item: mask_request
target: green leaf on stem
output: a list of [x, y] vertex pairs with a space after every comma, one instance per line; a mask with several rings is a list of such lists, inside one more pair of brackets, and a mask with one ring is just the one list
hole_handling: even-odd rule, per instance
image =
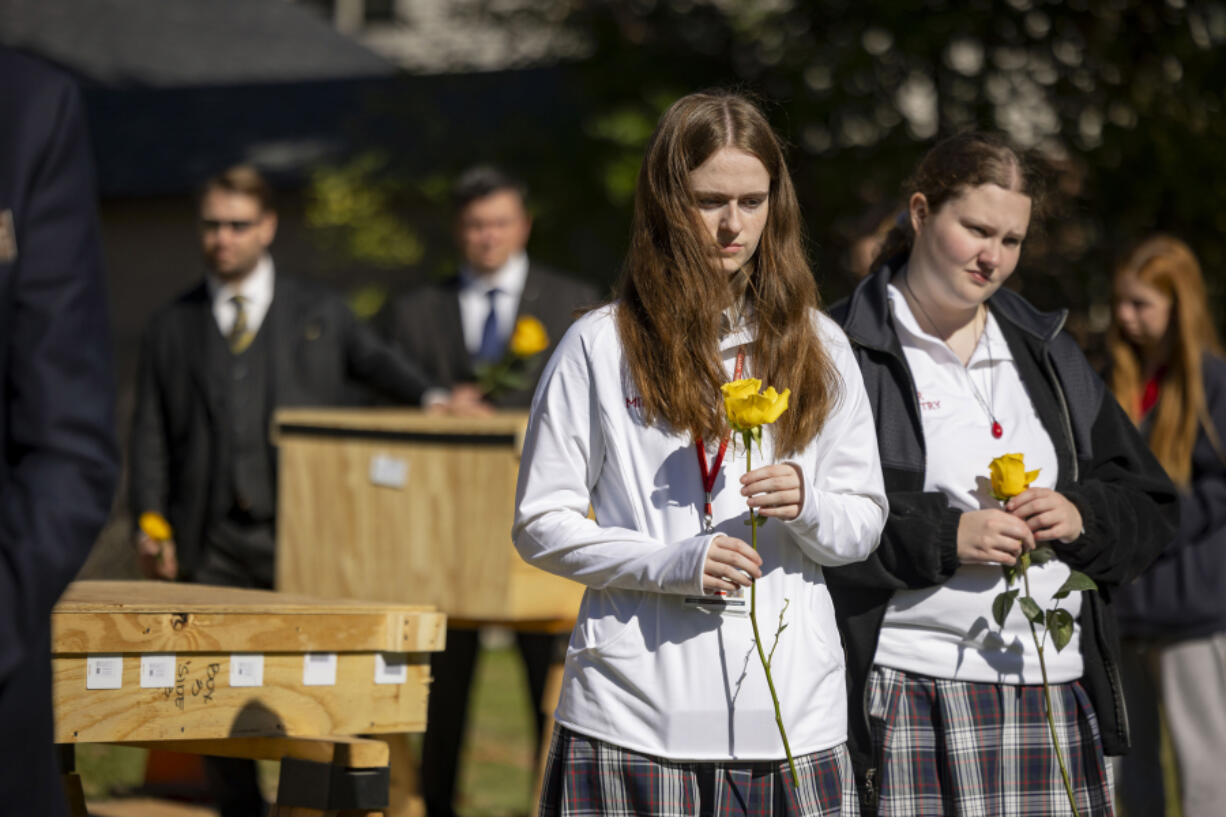
[[1002, 565], [1002, 572], [1006, 580], [1007, 586], [1012, 586], [1017, 580], [1021, 576], [1022, 570], [1020, 563], [1012, 565]]
[[1056, 559], [1057, 555], [1052, 547], [1048, 545], [1044, 545], [1038, 547], [1030, 553], [1030, 563], [1034, 565], [1041, 565], [1049, 561]]
[[1097, 584], [1088, 576], [1080, 571], [1072, 570], [1069, 576], [1052, 598], [1058, 599], [1062, 599], [1074, 592], [1092, 590], [1097, 590]]
[[998, 594], [995, 598], [992, 605], [992, 611], [993, 617], [998, 626], [1003, 628], [1005, 620], [1012, 607], [1015, 600], [1020, 591], [1015, 589]]
[[1024, 596], [1020, 598], [1019, 604], [1022, 610], [1027, 619], [1032, 623], [1037, 624], [1041, 624], [1044, 619], [1044, 614], [1042, 610], [1032, 597], [1028, 596]]
[[1073, 633], [1074, 621], [1070, 612], [1063, 609], [1054, 609], [1047, 612], [1047, 628], [1050, 633], [1057, 652], [1063, 649], [1070, 641]]

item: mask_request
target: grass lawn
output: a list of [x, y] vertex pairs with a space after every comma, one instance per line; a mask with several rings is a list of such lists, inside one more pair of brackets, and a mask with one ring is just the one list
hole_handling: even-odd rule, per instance
[[[478, 663], [466, 742], [461, 764], [459, 808], [466, 817], [516, 817], [529, 814], [534, 777], [535, 755], [530, 735], [532, 711], [528, 697], [526, 680], [517, 649], [500, 647], [482, 650]], [[107, 797], [110, 793], [138, 786], [144, 779], [146, 751], [138, 749], [100, 745], [81, 745], [77, 751], [77, 764], [87, 798], [93, 800]], [[262, 781], [275, 789], [276, 763], [262, 764]]]

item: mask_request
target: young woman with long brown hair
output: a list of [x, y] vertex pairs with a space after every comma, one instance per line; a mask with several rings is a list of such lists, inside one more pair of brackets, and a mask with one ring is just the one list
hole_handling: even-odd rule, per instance
[[1111, 358], [1110, 387], [1148, 441], [1151, 449], [1179, 488], [1180, 533], [1141, 578], [1120, 590], [1116, 599], [1124, 642], [1125, 689], [1135, 736], [1133, 750], [1122, 763], [1121, 800], [1131, 815], [1163, 814], [1165, 795], [1159, 757], [1158, 703], [1162, 707], [1176, 753], [1183, 817], [1220, 814], [1226, 797], [1226, 780], [1217, 764], [1226, 752], [1226, 452], [1226, 363], [1210, 314], [1204, 280], [1196, 256], [1184, 242], [1170, 235], [1154, 235], [1137, 244], [1117, 268], [1114, 281], [1114, 320], [1108, 339]]
[[[558, 345], [535, 396], [521, 464], [513, 539], [530, 563], [588, 585], [570, 643], [541, 805], [541, 814], [718, 814], [735, 806], [757, 814], [849, 815], [858, 813], [847, 753], [843, 659], [822, 567], [864, 559], [876, 544], [885, 513], [877, 451], [865, 394], [845, 336], [819, 312], [816, 286], [803, 252], [799, 211], [779, 143], [759, 109], [741, 96], [719, 93], [684, 96], [663, 115], [646, 151], [637, 186], [631, 241], [618, 300], [581, 318]], [[761, 435], [764, 466], [745, 474], [729, 446], [720, 392], [728, 381], [751, 376], [792, 393], [792, 406]], [[793, 789], [771, 697], [738, 592], [754, 583], [765, 635], [782, 623], [770, 665], [800, 779]], [[758, 551], [746, 544], [747, 504], [770, 521], [758, 531]]]
[[[1058, 733], [1081, 817], [1112, 812], [1105, 755], [1127, 748], [1127, 723], [1119, 717], [1118, 650], [1109, 601], [1113, 592], [1141, 572], [1172, 533], [1173, 487], [1063, 326], [1064, 313], [1042, 313], [1002, 285], [1014, 273], [1043, 183], [1025, 156], [994, 135], [967, 133], [940, 142], [923, 158], [907, 188], [907, 221], [890, 234], [876, 269], [834, 313], [853, 343], [877, 423], [890, 513], [878, 550], [864, 563], [831, 570], [827, 577], [847, 646], [851, 694], [851, 747], [871, 814], [908, 816], [970, 814], [1046, 817], [1072, 812], [1048, 732], [1048, 711]], [[1047, 649], [1045, 675], [1022, 605], [1015, 604], [998, 627], [992, 602], [1008, 588], [1002, 569], [1039, 545], [1051, 545], [1057, 558], [1029, 567], [1026, 591], [1045, 610], [1073, 568], [1094, 578], [1102, 592], [1074, 592], [1060, 603], [1076, 620], [1065, 650]], [[1003, 504], [992, 497], [988, 464], [1001, 455], [1020, 452], [1036, 477], [1028, 489]]]

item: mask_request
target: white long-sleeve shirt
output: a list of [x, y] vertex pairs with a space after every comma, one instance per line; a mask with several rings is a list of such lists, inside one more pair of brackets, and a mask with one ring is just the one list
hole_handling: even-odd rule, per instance
[[[745, 469], [745, 451], [731, 443], [713, 491], [714, 533], [703, 533], [703, 492], [694, 440], [663, 425], [645, 425], [640, 401], [627, 371], [614, 318], [615, 305], [588, 314], [571, 327], [548, 364], [536, 391], [520, 469], [513, 537], [520, 553], [529, 563], [588, 585], [569, 645], [557, 721], [575, 731], [639, 752], [674, 759], [777, 759], [785, 756], [748, 618], [687, 603], [686, 597], [701, 596], [703, 567], [710, 541], [719, 533], [749, 541], [748, 510], [738, 482]], [[864, 560], [876, 546], [887, 512], [871, 410], [847, 339], [833, 322], [815, 312], [813, 320], [841, 378], [841, 394], [819, 435], [791, 460], [803, 471], [804, 500], [797, 520], [770, 520], [758, 531], [763, 577], [757, 581], [759, 623], [768, 652], [786, 599], [787, 607], [772, 670], [794, 755], [835, 747], [846, 739], [844, 657], [821, 567]], [[750, 329], [727, 334], [720, 348], [730, 378], [738, 348], [753, 340]], [[755, 467], [774, 461], [770, 428], [763, 435], [763, 455], [754, 450]], [[806, 397], [793, 393], [793, 406]], [[708, 442], [709, 460], [717, 445]]]

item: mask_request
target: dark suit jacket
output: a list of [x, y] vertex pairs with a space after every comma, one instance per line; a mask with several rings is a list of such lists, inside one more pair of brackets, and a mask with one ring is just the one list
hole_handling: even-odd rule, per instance
[[0, 233], [0, 433], [4, 452], [0, 465], [0, 738], [0, 814], [60, 815], [65, 812], [52, 740], [50, 682], [49, 616], [52, 606], [84, 561], [110, 509], [118, 466], [113, 417], [114, 385], [91, 156], [76, 88], [68, 78], [40, 63], [0, 48]]
[[[460, 278], [456, 276], [442, 283], [425, 285], [393, 299], [381, 317], [384, 332], [407, 357], [419, 362], [432, 378], [446, 386], [475, 381], [472, 361], [464, 341], [459, 302]], [[529, 268], [518, 309], [518, 316], [530, 315], [542, 321], [548, 333], [551, 347], [533, 360], [528, 386], [507, 392], [494, 401], [497, 406], [523, 408], [529, 407], [541, 368], [573, 320], [576, 309], [597, 304], [598, 296], [595, 288], [544, 266], [532, 263]]]
[[[164, 514], [173, 528], [181, 573], [190, 579], [198, 563], [205, 526], [209, 520], [212, 480], [218, 477], [218, 428], [224, 417], [224, 384], [217, 382], [207, 366], [205, 348], [207, 333], [218, 333], [206, 285], [202, 282], [157, 313], [146, 330], [141, 348], [130, 456], [131, 479], [130, 498], [133, 519], [150, 510]], [[324, 288], [277, 273], [272, 304], [259, 330], [272, 343], [271, 402], [276, 407], [356, 405], [364, 403], [371, 388], [400, 403], [418, 404], [431, 383], [418, 367], [400, 357], [368, 326], [357, 319], [342, 299]], [[270, 471], [276, 473], [275, 449], [269, 444]]]

